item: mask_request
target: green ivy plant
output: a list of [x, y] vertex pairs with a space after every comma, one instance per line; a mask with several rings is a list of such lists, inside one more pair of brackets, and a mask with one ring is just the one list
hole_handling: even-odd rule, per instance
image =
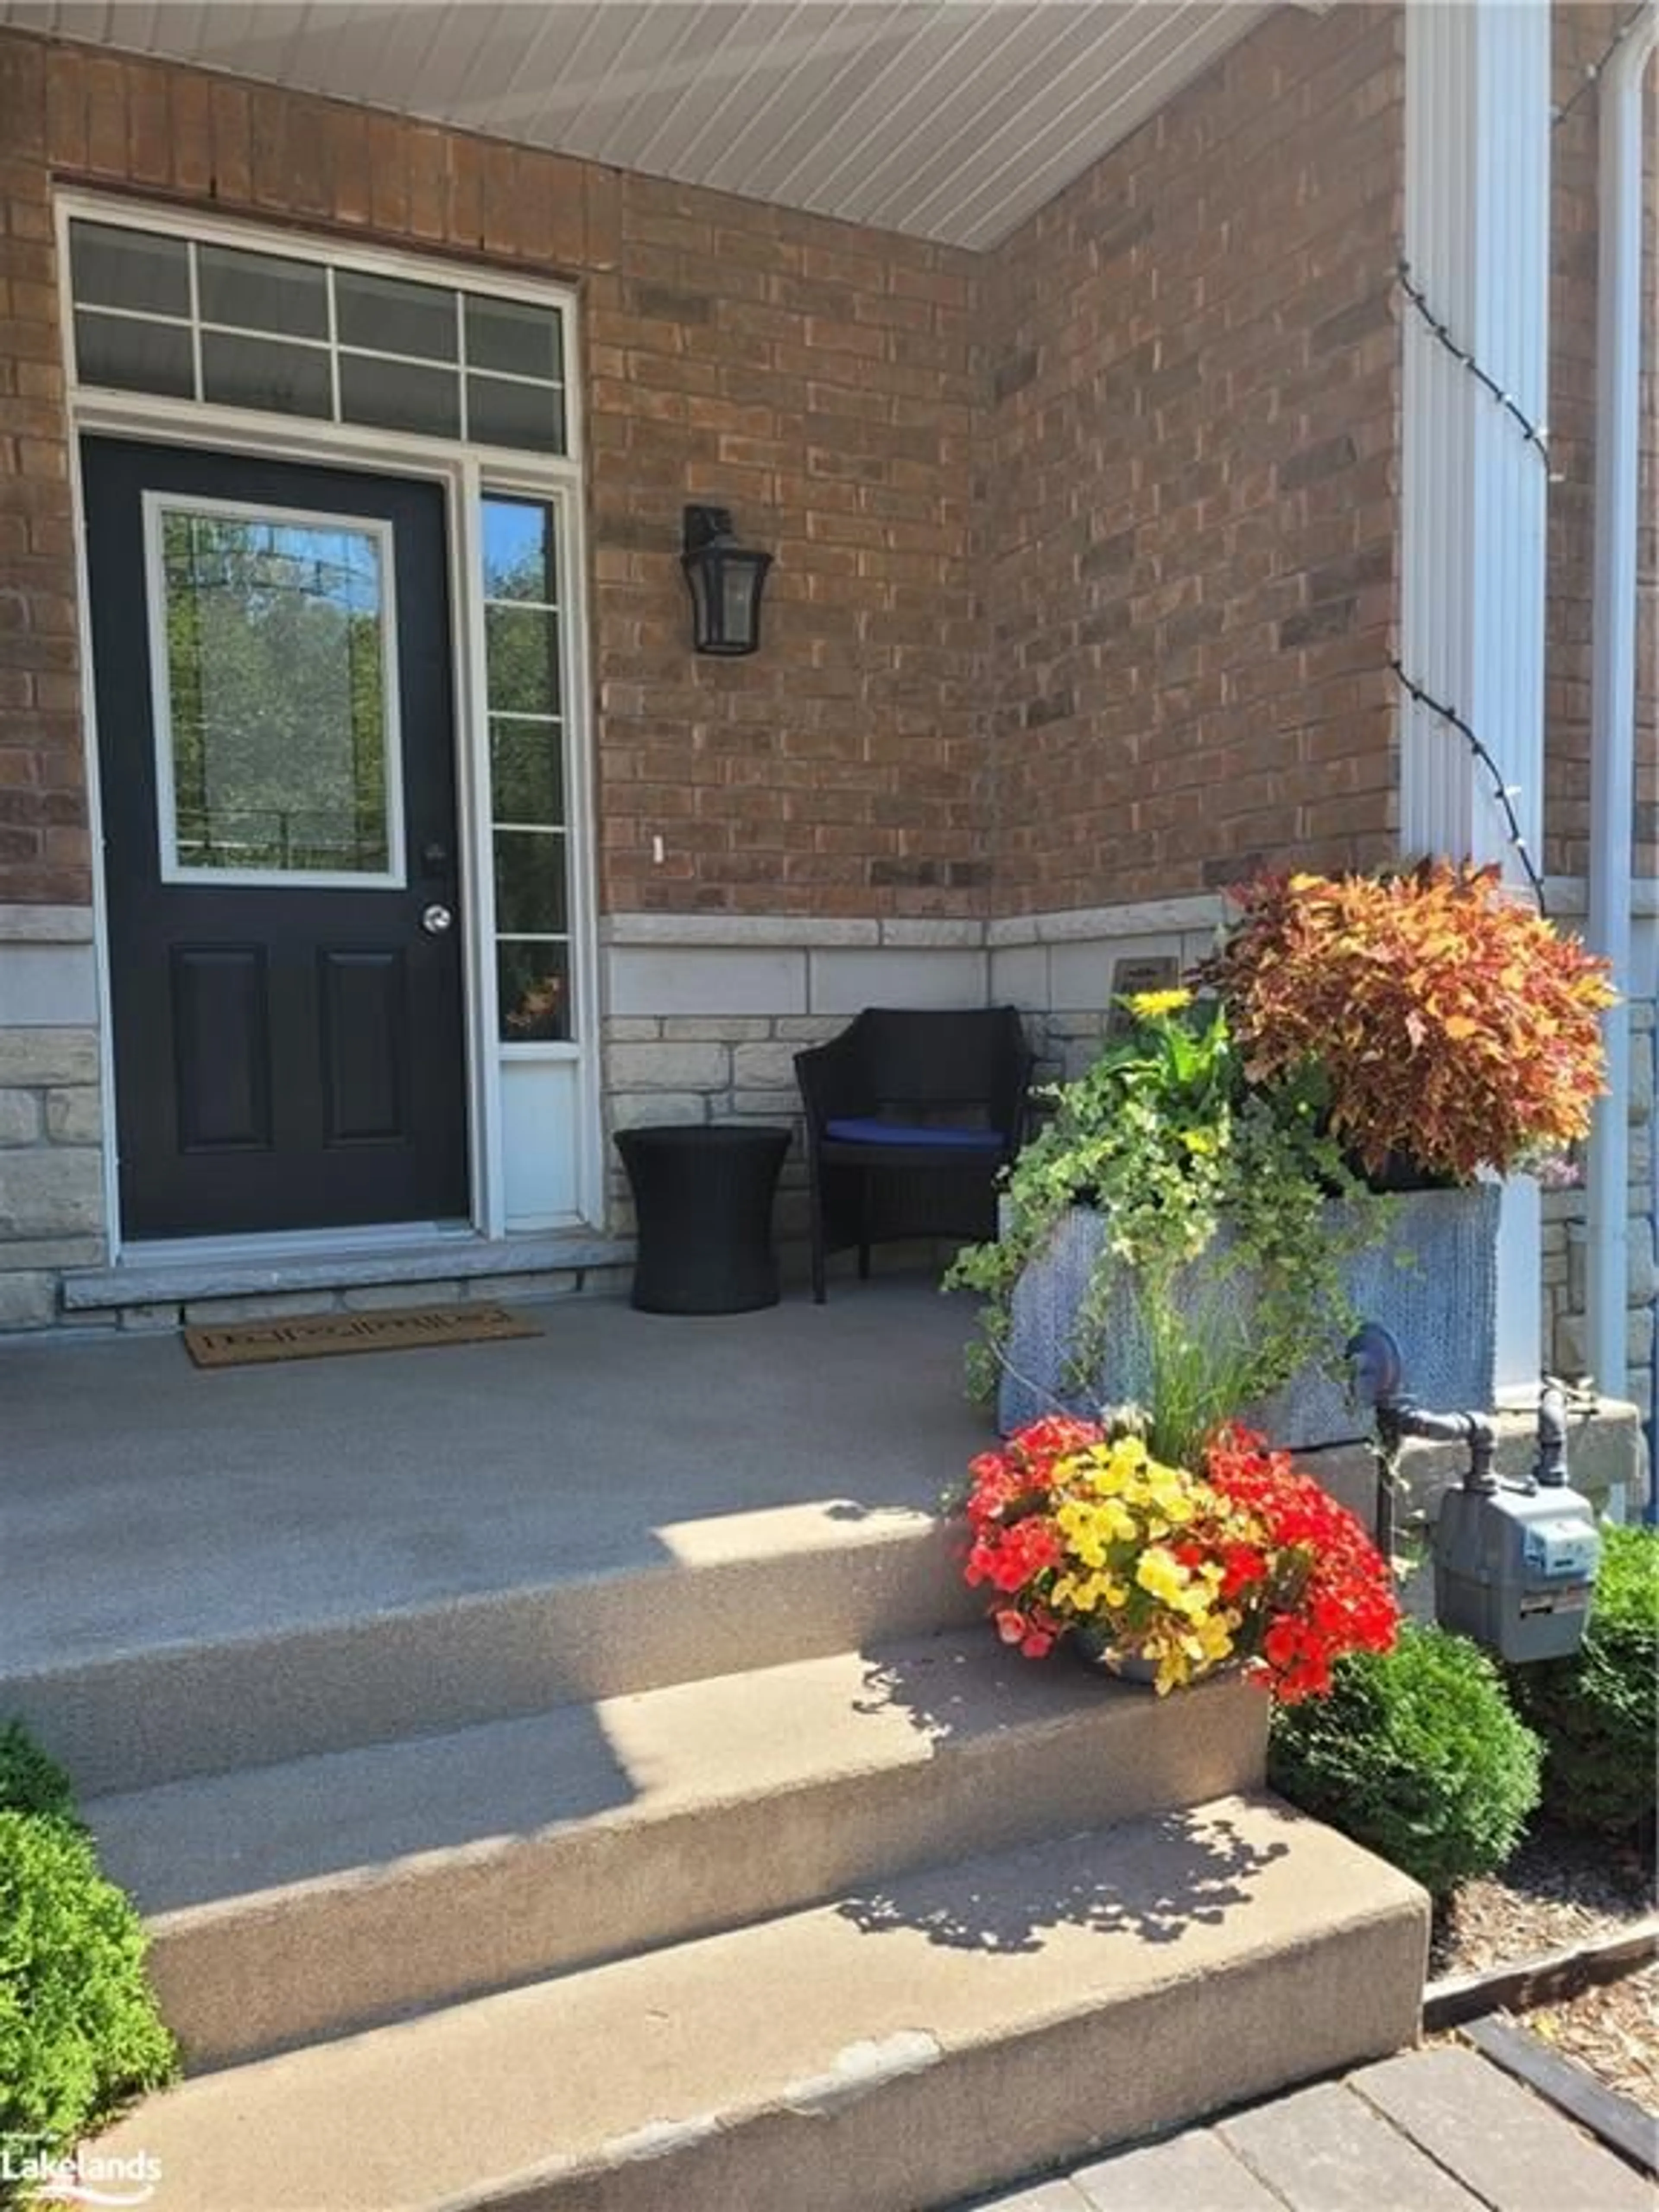
[[[1328, 1206], [1364, 1189], [1329, 1133], [1310, 1082], [1290, 1079], [1268, 1088], [1248, 1085], [1223, 1006], [1176, 989], [1125, 999], [1132, 1024], [1076, 1080], [1047, 1090], [1054, 1114], [1006, 1173], [999, 1237], [963, 1249], [946, 1274], [945, 1285], [981, 1295], [981, 1337], [969, 1351], [969, 1384], [978, 1396], [993, 1395], [1006, 1348], [1015, 1286], [1072, 1207], [1088, 1206], [1101, 1214], [1105, 1232], [1072, 1330], [1066, 1380], [1083, 1389], [1100, 1366], [1109, 1315], [1120, 1283], [1133, 1286], [1152, 1359], [1152, 1442], [1160, 1455], [1183, 1463], [1207, 1431], [1243, 1406], [1278, 1389], [1324, 1345], [1335, 1355], [1352, 1328], [1342, 1287], [1342, 1261], [1380, 1231], [1380, 1220]], [[1251, 1320], [1244, 1335], [1233, 1318], [1241, 1276], [1250, 1279]]]

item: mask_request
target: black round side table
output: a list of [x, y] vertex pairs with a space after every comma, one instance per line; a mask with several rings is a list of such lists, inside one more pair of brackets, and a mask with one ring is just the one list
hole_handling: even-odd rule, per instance
[[779, 1301], [779, 1271], [771, 1237], [772, 1206], [779, 1170], [792, 1139], [789, 1129], [763, 1125], [652, 1125], [619, 1132], [614, 1139], [630, 1178], [637, 1213], [639, 1239], [631, 1304], [647, 1312], [708, 1315], [741, 1312], [774, 1305]]

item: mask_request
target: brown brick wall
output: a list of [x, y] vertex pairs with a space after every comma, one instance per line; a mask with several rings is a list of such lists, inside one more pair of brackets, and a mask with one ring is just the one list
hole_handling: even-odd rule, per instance
[[[577, 280], [586, 312], [602, 897], [605, 908], [913, 915], [979, 914], [988, 889], [979, 627], [971, 583], [971, 482], [981, 373], [975, 257], [251, 84], [0, 33], [0, 270], [6, 293], [0, 338], [0, 901], [82, 902], [88, 894], [64, 422], [48, 189], [52, 176]], [[694, 657], [678, 561], [681, 506], [692, 499], [732, 505], [742, 533], [775, 553], [762, 655], [727, 664]]]
[[[1549, 421], [1553, 482], [1550, 498], [1547, 690], [1546, 868], [1553, 873], [1584, 874], [1589, 837], [1597, 264], [1596, 189], [1599, 103], [1592, 88], [1578, 98], [1554, 134], [1552, 347]], [[1644, 362], [1638, 659], [1638, 769], [1633, 854], [1638, 875], [1659, 874], [1659, 738], [1656, 738], [1655, 671], [1659, 662], [1659, 556], [1654, 518], [1659, 493], [1659, 374], [1656, 374], [1656, 232], [1659, 229], [1659, 101], [1652, 65], [1648, 71]], [[1557, 4], [1554, 15], [1555, 97], [1561, 106], [1583, 86], [1584, 68], [1599, 61], [1627, 9], [1609, 5]]]
[[[590, 399], [607, 883], [614, 906], [831, 915], [962, 915], [984, 910], [990, 875], [980, 692], [982, 639], [973, 592], [971, 490], [981, 380], [977, 268], [973, 257], [630, 177], [620, 184], [617, 272], [589, 288]], [[678, 556], [682, 504], [690, 498], [731, 504], [740, 533], [774, 550], [759, 655], [727, 664], [691, 655]], [[651, 866], [652, 833], [665, 836], [667, 865]]]
[[1014, 911], [1100, 903], [1212, 887], [1270, 858], [1331, 866], [1377, 862], [1394, 854], [1394, 690], [1384, 663], [1395, 599], [1397, 337], [1390, 298], [1401, 181], [1403, 84], [1394, 11], [1346, 5], [1320, 20], [1287, 10], [1270, 19], [1143, 130], [1023, 227], [996, 254], [992, 294], [997, 413], [990, 472], [992, 659], [1000, 905]]
[[[1365, 864], [1393, 853], [1395, 692], [1383, 665], [1395, 602], [1396, 334], [1389, 284], [1398, 224], [1402, 94], [1397, 12], [1348, 4], [1322, 18], [1284, 10], [987, 259], [233, 81], [0, 33], [0, 900], [79, 903], [89, 895], [70, 525], [48, 187], [52, 175], [577, 280], [585, 300], [602, 896], [606, 908], [905, 915], [1090, 905], [1214, 885], [1265, 858]], [[1592, 94], [1558, 132], [1550, 604], [1547, 866], [1582, 872], [1586, 819], [1595, 110]], [[727, 664], [692, 656], [678, 561], [680, 507], [692, 498], [731, 504], [744, 534], [775, 551], [762, 655]], [[1659, 867], [1659, 750], [1655, 747], [1655, 434], [1650, 434], [1644, 495], [1639, 867]], [[1611, 6], [1557, 8], [1560, 89], [1606, 45]]]
[[44, 51], [33, 41], [0, 35], [0, 902], [86, 904], [91, 896], [75, 617], [75, 568], [53, 248], [47, 188]]

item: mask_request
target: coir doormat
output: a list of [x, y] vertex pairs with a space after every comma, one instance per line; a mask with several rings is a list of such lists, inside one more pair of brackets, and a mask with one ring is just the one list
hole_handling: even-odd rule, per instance
[[182, 1331], [185, 1346], [196, 1365], [212, 1368], [539, 1336], [544, 1330], [497, 1304], [394, 1309], [376, 1311], [322, 1313], [219, 1326], [192, 1326]]

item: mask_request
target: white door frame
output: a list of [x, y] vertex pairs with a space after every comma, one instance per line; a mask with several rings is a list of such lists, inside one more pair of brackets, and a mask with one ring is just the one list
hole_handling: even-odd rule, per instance
[[[577, 1042], [504, 1048], [514, 1057], [575, 1062], [579, 1102], [574, 1227], [602, 1225], [605, 1188], [599, 1083], [600, 1052], [585, 528], [579, 392], [564, 386], [569, 456], [554, 457], [228, 407], [78, 386], [75, 381], [68, 241], [73, 217], [388, 274], [459, 284], [476, 291], [561, 307], [568, 368], [580, 359], [576, 301], [568, 287], [503, 277], [495, 269], [352, 246], [329, 235], [307, 236], [206, 215], [64, 190], [55, 200], [68, 395], [70, 480], [77, 548], [77, 616], [90, 837], [99, 863], [92, 872], [104, 1128], [105, 1200], [111, 1261], [122, 1255], [112, 1059], [108, 928], [80, 439], [101, 434], [436, 483], [444, 493], [451, 609], [457, 805], [465, 929], [464, 988], [472, 1232], [499, 1238], [507, 1229], [498, 1026], [483, 583], [482, 501], [486, 494], [544, 500], [557, 519], [562, 595], [569, 610], [560, 636], [565, 659], [565, 748], [572, 979]], [[187, 1241], [194, 1252], [313, 1251], [399, 1244], [437, 1224], [403, 1224]]]

